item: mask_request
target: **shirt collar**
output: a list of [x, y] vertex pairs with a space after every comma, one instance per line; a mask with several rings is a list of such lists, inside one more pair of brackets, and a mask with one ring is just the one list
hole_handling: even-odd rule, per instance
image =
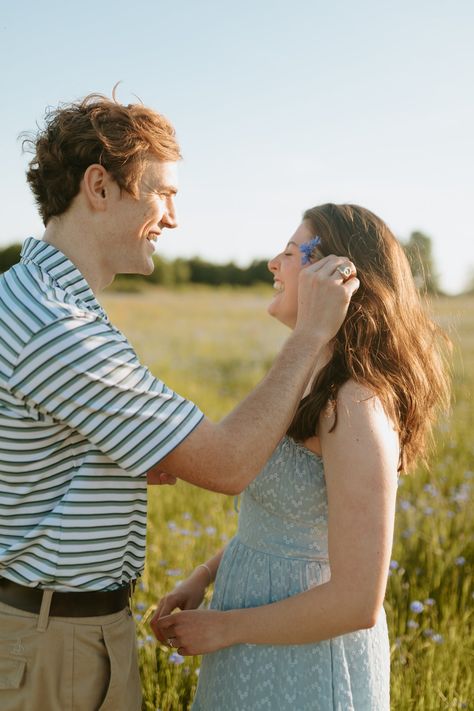
[[97, 313], [107, 319], [106, 313], [96, 299], [90, 287], [78, 269], [62, 252], [52, 245], [32, 237], [28, 237], [23, 244], [21, 252], [21, 262], [25, 263], [32, 262], [42, 271], [46, 274], [63, 290], [85, 305], [87, 309]]

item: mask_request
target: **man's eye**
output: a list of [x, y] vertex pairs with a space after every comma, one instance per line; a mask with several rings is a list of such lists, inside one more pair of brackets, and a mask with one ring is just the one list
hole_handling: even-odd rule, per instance
[[285, 252], [284, 255], [285, 256], [293, 256], [292, 253]]

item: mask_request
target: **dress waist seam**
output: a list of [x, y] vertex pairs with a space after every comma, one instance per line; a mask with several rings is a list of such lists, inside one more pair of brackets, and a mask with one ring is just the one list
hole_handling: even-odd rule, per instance
[[320, 556], [308, 557], [310, 556], [296, 555], [290, 554], [286, 555], [283, 553], [276, 553], [270, 550], [261, 548], [250, 544], [246, 541], [242, 539], [240, 535], [236, 534], [233, 540], [237, 543], [249, 549], [272, 557], [281, 558], [287, 560], [297, 560], [309, 563], [313, 562], [329, 564], [329, 559], [326, 557]]

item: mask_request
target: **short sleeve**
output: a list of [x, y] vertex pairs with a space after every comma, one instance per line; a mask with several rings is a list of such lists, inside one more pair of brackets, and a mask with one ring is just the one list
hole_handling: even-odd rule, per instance
[[137, 476], [145, 473], [183, 441], [202, 419], [203, 414], [193, 403], [178, 395], [141, 365], [132, 347], [123, 335], [102, 319], [69, 317], [46, 326], [32, 336], [22, 351], [9, 380], [9, 386], [12, 393], [28, 405], [79, 432], [117, 465]]

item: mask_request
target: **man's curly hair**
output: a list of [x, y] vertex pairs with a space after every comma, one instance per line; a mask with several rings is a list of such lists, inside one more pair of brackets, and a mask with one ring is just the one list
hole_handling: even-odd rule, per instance
[[46, 112], [44, 128], [32, 135], [23, 134], [23, 148], [34, 153], [26, 175], [45, 225], [52, 217], [60, 215], [66, 211], [79, 191], [81, 181], [86, 170], [92, 164], [102, 164], [122, 189], [134, 195], [149, 157], [164, 161], [176, 161], [181, 157], [173, 126], [166, 118], [141, 104], [123, 105], [100, 94], [90, 94], [78, 102], [59, 106]]

